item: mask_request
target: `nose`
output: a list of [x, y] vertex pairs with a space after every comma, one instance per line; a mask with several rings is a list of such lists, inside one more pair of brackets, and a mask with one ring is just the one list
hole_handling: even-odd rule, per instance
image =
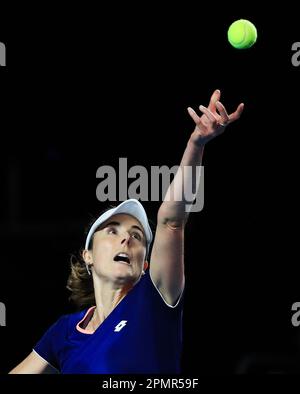
[[130, 234], [126, 234], [128, 235], [124, 235], [122, 239], [121, 244], [129, 244], [130, 240], [131, 239]]

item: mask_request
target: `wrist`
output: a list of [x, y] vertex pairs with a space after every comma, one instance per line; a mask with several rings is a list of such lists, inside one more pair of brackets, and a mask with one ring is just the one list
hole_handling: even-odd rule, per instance
[[188, 144], [191, 148], [203, 150], [204, 149], [205, 143], [204, 138], [198, 136], [197, 134], [196, 136], [192, 134], [189, 139]]

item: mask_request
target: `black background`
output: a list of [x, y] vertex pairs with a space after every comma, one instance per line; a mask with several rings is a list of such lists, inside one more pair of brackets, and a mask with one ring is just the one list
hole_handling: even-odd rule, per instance
[[[145, 3], [94, 7], [73, 5], [66, 9], [42, 6], [1, 12], [0, 40], [7, 45], [7, 66], [0, 69], [1, 93], [1, 252], [0, 299], [7, 307], [7, 327], [0, 327], [0, 372], [5, 374], [26, 356], [45, 330], [62, 314], [72, 312], [65, 285], [68, 274], [70, 254], [75, 252], [83, 245], [85, 225], [107, 205], [96, 200], [96, 169], [104, 164], [118, 168], [119, 157], [128, 157], [128, 166], [141, 165], [146, 167], [178, 164], [194, 125], [186, 111], [187, 106], [207, 105], [212, 91], [218, 87], [222, 93], [222, 101], [231, 113], [241, 101], [246, 104], [242, 119], [229, 127], [223, 135], [212, 141], [205, 147], [205, 204], [202, 212], [192, 214], [186, 232], [186, 292], [185, 296], [183, 373], [196, 375], [250, 373], [283, 373], [299, 371], [299, 329], [291, 325], [291, 305], [300, 299], [297, 247], [298, 241], [298, 154], [300, 69], [291, 64], [292, 44], [300, 40], [296, 11], [292, 5], [273, 6], [264, 11], [258, 6], [220, 6], [216, 3], [189, 2], [160, 5]], [[258, 29], [258, 42], [248, 50], [236, 50], [228, 44], [226, 34], [230, 23], [239, 18], [250, 19]], [[144, 206], [153, 222], [159, 206], [158, 202], [145, 202]]]

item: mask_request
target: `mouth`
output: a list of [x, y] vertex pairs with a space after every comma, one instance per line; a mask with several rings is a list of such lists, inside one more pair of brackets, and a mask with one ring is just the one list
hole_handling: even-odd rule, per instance
[[115, 256], [113, 260], [116, 262], [124, 263], [125, 264], [129, 265], [131, 264], [129, 256], [127, 253], [122, 252], [120, 253], [119, 253]]

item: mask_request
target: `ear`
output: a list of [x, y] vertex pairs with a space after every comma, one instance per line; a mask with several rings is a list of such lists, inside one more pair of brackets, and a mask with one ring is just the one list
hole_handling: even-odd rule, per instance
[[85, 263], [87, 264], [91, 264], [92, 262], [92, 255], [91, 251], [85, 249], [84, 251], [83, 249], [82, 256], [82, 257]]
[[143, 267], [143, 271], [146, 271], [149, 265], [148, 261], [145, 260], [144, 263]]

